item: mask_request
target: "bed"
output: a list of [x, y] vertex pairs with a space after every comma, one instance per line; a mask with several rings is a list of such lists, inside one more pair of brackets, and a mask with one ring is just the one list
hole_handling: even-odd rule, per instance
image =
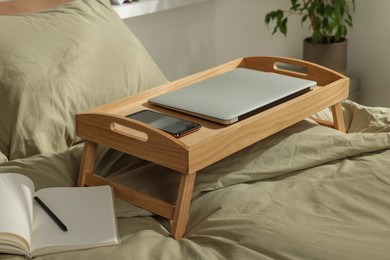
[[[116, 205], [121, 245], [47, 255], [36, 259], [283, 259], [388, 259], [390, 252], [390, 108], [368, 107], [347, 100], [342, 103], [347, 133], [323, 126], [310, 119], [304, 120], [200, 171], [197, 175], [186, 233], [182, 239], [176, 240], [169, 236], [170, 223], [166, 220], [118, 199]], [[128, 96], [167, 82], [163, 74], [153, 61], [143, 46], [112, 10], [108, 0], [89, 1], [75, 0], [71, 2], [36, 0], [41, 6], [19, 8], [16, 0], [13, 5], [0, 5], [0, 68], [0, 173], [14, 172], [30, 176], [38, 189], [55, 186], [76, 186], [83, 149], [83, 141], [76, 136], [74, 115], [84, 110]], [[104, 177], [126, 184], [169, 201], [175, 198], [180, 179], [178, 174], [162, 167], [104, 147], [98, 147], [96, 172]], [[318, 118], [329, 120], [332, 114], [326, 110], [314, 115]], [[20, 256], [0, 254], [0, 259], [20, 259]]]

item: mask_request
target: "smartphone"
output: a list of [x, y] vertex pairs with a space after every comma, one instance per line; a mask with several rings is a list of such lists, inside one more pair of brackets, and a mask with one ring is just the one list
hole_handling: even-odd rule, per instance
[[142, 110], [140, 111], [126, 116], [126, 117], [146, 123], [162, 130], [176, 137], [181, 137], [188, 134], [200, 129], [201, 125], [198, 123], [192, 122], [171, 116], [154, 111], [150, 110]]

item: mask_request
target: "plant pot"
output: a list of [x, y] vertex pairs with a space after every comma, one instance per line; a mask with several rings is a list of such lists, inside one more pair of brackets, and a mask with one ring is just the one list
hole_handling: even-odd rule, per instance
[[343, 39], [342, 41], [335, 43], [329, 43], [323, 44], [319, 43], [314, 46], [311, 42], [311, 38], [305, 38], [303, 46], [303, 59], [329, 68], [341, 73], [344, 74], [346, 73], [347, 61], [347, 39]]

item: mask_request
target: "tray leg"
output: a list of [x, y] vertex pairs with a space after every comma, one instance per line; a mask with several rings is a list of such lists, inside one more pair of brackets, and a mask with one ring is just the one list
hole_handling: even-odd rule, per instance
[[96, 155], [97, 145], [96, 143], [86, 140], [84, 146], [82, 159], [80, 169], [78, 181], [78, 186], [84, 186], [86, 183], [86, 179], [88, 174], [93, 174]]
[[334, 124], [334, 128], [340, 131], [345, 133], [346, 131], [345, 125], [342, 108], [341, 103], [334, 104], [331, 108]]
[[183, 237], [186, 227], [189, 211], [192, 195], [195, 180], [196, 172], [191, 174], [182, 174], [180, 184], [178, 196], [172, 225], [171, 236], [177, 240]]

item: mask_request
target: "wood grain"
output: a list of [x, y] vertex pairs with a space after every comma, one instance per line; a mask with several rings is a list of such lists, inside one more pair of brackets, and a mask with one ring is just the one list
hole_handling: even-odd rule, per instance
[[[184, 234], [189, 211], [192, 193], [196, 172], [234, 153], [306, 118], [328, 107], [332, 110], [333, 122], [317, 121], [325, 125], [345, 132], [344, 120], [340, 102], [348, 97], [349, 79], [343, 75], [315, 64], [299, 60], [282, 57], [249, 57], [235, 60], [207, 70], [157, 87], [138, 94], [97, 107], [76, 116], [77, 132], [79, 136], [93, 143], [98, 143], [178, 171], [182, 174], [176, 205], [170, 205], [123, 186], [93, 175], [94, 149], [90, 142], [86, 148], [80, 172], [80, 184], [89, 185], [100, 185], [106, 183], [115, 187], [116, 194], [124, 200], [173, 220], [171, 235], [176, 239], [180, 239]], [[317, 81], [317, 87], [304, 94], [233, 124], [226, 126], [149, 104], [147, 100], [152, 97], [187, 86], [191, 84], [223, 73], [240, 67], [271, 72]], [[126, 118], [125, 116], [144, 109], [150, 109], [199, 123], [203, 126], [200, 130], [179, 139], [175, 138], [164, 132], [149, 125]], [[280, 63], [303, 67], [305, 72], [290, 71], [277, 65]]]

